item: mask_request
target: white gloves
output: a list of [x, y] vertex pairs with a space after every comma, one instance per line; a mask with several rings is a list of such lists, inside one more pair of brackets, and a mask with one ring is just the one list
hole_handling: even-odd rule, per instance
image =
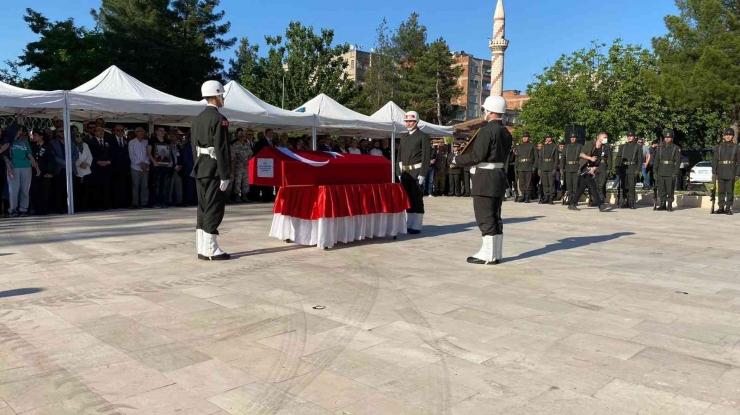
[[228, 187], [230, 180], [221, 180], [220, 183], [220, 190], [223, 192], [225, 192]]
[[418, 182], [420, 186], [423, 186], [425, 182], [425, 176], [420, 175], [419, 177], [418, 175]]

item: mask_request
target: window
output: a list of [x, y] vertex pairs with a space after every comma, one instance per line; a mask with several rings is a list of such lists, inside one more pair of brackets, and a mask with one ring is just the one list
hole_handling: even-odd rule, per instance
[[474, 95], [470, 95], [472, 96], [469, 96], [469, 102], [474, 104], [478, 102], [478, 97]]
[[476, 74], [478, 71], [478, 67], [475, 65], [471, 65], [470, 70], [471, 74]]
[[484, 73], [489, 74], [491, 74], [492, 71], [490, 66], [484, 66], [483, 69]]
[[489, 91], [491, 90], [491, 84], [489, 83], [485, 84], [484, 83], [483, 88], [484, 90]]
[[472, 109], [471, 109], [469, 110], [468, 111], [468, 118], [475, 118], [477, 117], [476, 110]]
[[461, 121], [464, 120], [465, 116], [465, 112], [464, 110], [460, 110], [456, 112], [455, 116], [455, 120]]

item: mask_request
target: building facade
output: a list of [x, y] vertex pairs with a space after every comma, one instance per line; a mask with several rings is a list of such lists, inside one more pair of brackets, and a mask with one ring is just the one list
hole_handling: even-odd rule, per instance
[[458, 97], [454, 97], [451, 101], [452, 105], [457, 106], [457, 111], [454, 120], [459, 122], [480, 117], [482, 114], [481, 109], [481, 105], [491, 93], [491, 61], [475, 57], [462, 51], [453, 53], [455, 61], [454, 65], [462, 68], [462, 73], [458, 79], [458, 86], [462, 89], [462, 93]]
[[348, 78], [353, 80], [359, 84], [364, 84], [366, 71], [371, 67], [371, 53], [360, 50], [354, 46], [350, 46], [350, 50], [342, 55], [342, 57], [348, 64], [344, 71], [348, 76]]

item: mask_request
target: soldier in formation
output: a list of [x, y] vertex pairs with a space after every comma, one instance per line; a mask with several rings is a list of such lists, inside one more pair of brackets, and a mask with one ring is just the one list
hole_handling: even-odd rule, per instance
[[713, 156], [712, 167], [712, 172], [715, 184], [718, 187], [715, 191], [715, 196], [718, 201], [719, 209], [713, 213], [717, 214], [722, 214], [733, 215], [732, 207], [734, 202], [734, 184], [737, 176], [740, 176], [740, 151], [738, 151], [738, 144], [733, 142], [734, 132], [733, 128], [726, 128], [723, 133], [723, 141], [715, 147]]
[[675, 181], [680, 172], [681, 148], [673, 143], [674, 135], [674, 131], [669, 129], [664, 132], [664, 142], [656, 151], [656, 158], [654, 166], [658, 188], [658, 193], [661, 203], [657, 210], [673, 212], [673, 208]]
[[572, 201], [579, 186], [580, 171], [579, 166], [581, 158], [581, 154], [583, 147], [578, 141], [578, 134], [574, 132], [570, 134], [570, 142], [564, 149], [564, 153], [561, 159], [561, 172], [563, 172], [565, 176], [565, 186], [567, 190], [567, 195], [565, 196], [568, 201]]
[[534, 192], [533, 185], [533, 172], [537, 163], [537, 150], [535, 145], [530, 142], [530, 136], [529, 132], [524, 132], [522, 139], [522, 143], [515, 147], [515, 152], [516, 156], [515, 160], [519, 186], [521, 193], [519, 197], [518, 202], [530, 203]]
[[553, 143], [553, 137], [552, 133], [546, 133], [545, 142], [539, 153], [538, 160], [538, 167], [542, 190], [542, 197], [539, 203], [552, 204], [555, 196], [555, 173], [558, 157], [558, 152], [557, 145]]
[[641, 170], [643, 163], [643, 149], [636, 143], [635, 139], [636, 135], [634, 131], [627, 132], [627, 143], [621, 145], [617, 152], [617, 159], [616, 164], [620, 178], [620, 182], [622, 190], [621, 194], [623, 198], [624, 202], [621, 206], [623, 208], [635, 209], [636, 193], [636, 182]]

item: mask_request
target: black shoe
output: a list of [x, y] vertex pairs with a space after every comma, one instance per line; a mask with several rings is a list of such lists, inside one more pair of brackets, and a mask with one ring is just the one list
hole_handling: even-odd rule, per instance
[[468, 257], [467, 259], [467, 263], [479, 265], [497, 265], [501, 262], [499, 260], [495, 260], [492, 262], [487, 262], [483, 260], [473, 257]]
[[632, 205], [631, 203], [629, 208], [633, 210], [637, 209], [636, 208], [635, 204], [633, 203]]
[[718, 214], [726, 214], [726, 212], [724, 207], [725, 206], [721, 207], [713, 213]]
[[733, 212], [731, 208], [727, 208], [726, 212], [724, 213], [727, 215], [733, 215]]
[[629, 204], [627, 203], [625, 203], [621, 205], [620, 208], [629, 208]]
[[665, 202], [664, 203], [660, 203], [662, 204], [655, 210], [661, 211], [663, 211], [667, 210]]
[[407, 229], [407, 231], [408, 233], [414, 235], [422, 233], [420, 232], [422, 231], [411, 229]]
[[579, 211], [581, 210], [577, 207], [578, 206], [573, 205], [569, 205], [568, 210]]
[[137, 210], [141, 209], [141, 207], [137, 205], [132, 205], [129, 209], [133, 210]]
[[674, 210], [672, 204], [672, 202], [668, 204], [667, 209], [668, 212], [673, 212]]
[[524, 201], [524, 203], [531, 203], [531, 201], [530, 197], [526, 197]]
[[554, 202], [553, 197], [549, 197], [547, 202], [549, 203], [547, 204], [554, 205]]
[[608, 206], [604, 203], [602, 203], [598, 205], [598, 208], [601, 213], [602, 212], [606, 211], [607, 207]]
[[212, 261], [219, 261], [228, 260], [231, 258], [229, 254], [225, 253], [208, 258], [206, 258]]
[[209, 259], [201, 254], [198, 254], [198, 256], [197, 256], [199, 260], [206, 260]]

